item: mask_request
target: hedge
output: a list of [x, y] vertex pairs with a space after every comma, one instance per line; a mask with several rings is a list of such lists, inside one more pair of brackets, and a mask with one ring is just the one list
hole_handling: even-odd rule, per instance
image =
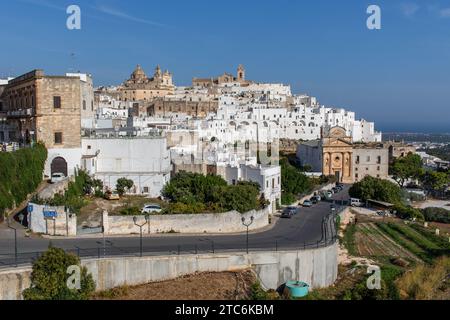
[[6, 210], [10, 209], [24, 201], [30, 193], [34, 192], [41, 182], [45, 163], [47, 156], [47, 151], [44, 145], [38, 144], [31, 148], [26, 148], [13, 152], [0, 152], [0, 219], [3, 219]]

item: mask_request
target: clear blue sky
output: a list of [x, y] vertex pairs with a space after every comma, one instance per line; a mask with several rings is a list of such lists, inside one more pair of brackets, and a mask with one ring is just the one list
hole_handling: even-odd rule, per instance
[[[61, 74], [73, 69], [93, 74], [96, 85], [119, 84], [129, 76], [136, 64], [140, 63], [149, 74], [157, 63], [173, 72], [176, 85], [188, 85], [194, 76], [203, 77], [214, 76], [226, 71], [234, 73], [237, 65], [241, 63], [246, 66], [248, 78], [258, 81], [288, 83], [296, 93], [307, 93], [317, 96], [323, 104], [355, 110], [358, 116], [375, 121], [381, 130], [436, 131], [450, 131], [450, 0], [394, 0], [386, 1], [344, 0], [340, 1], [324, 0], [306, 1], [302, 0], [245, 0], [170, 0], [96, 0], [92, 1], [40, 0], [12, 0], [3, 2], [0, 14], [0, 76], [21, 74], [36, 68], [43, 68], [47, 74]], [[65, 9], [70, 4], [78, 4], [82, 11], [82, 29], [78, 31], [67, 31]], [[369, 4], [378, 4], [382, 10], [382, 30], [372, 32], [366, 28], [366, 10]]]

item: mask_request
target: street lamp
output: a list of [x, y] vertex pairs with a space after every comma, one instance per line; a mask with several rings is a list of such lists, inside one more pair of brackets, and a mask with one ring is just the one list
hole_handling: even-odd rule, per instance
[[254, 217], [252, 216], [251, 215], [250, 222], [246, 222], [246, 221], [245, 217], [242, 217], [242, 223], [246, 228], [246, 247], [247, 255], [249, 252], [249, 227], [254, 221]]
[[145, 215], [145, 223], [141, 224], [138, 224], [137, 222], [138, 218], [135, 216], [134, 215], [133, 220], [134, 224], [140, 228], [140, 257], [144, 256], [143, 255], [143, 234], [142, 229], [145, 225], [149, 223], [149, 215]]
[[15, 262], [16, 268], [18, 265], [17, 263], [18, 259], [18, 255], [17, 238], [17, 229], [10, 226], [9, 216], [7, 219], [7, 224], [8, 228], [14, 230], [14, 235], [15, 251]]

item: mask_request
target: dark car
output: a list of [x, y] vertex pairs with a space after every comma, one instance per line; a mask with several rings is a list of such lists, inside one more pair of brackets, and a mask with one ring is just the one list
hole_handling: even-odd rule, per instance
[[283, 211], [281, 215], [281, 218], [292, 218], [296, 213], [297, 209], [292, 207], [289, 207], [284, 210]]
[[332, 189], [335, 194], [340, 192], [342, 190], [337, 187], [333, 187]]
[[316, 197], [312, 197], [312, 199], [311, 197], [309, 201], [313, 204], [317, 204], [318, 202], [317, 198]]

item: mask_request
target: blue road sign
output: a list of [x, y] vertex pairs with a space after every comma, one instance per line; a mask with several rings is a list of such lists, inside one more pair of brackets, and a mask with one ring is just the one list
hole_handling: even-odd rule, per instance
[[44, 217], [45, 218], [56, 218], [57, 216], [57, 212], [55, 211], [43, 211]]

